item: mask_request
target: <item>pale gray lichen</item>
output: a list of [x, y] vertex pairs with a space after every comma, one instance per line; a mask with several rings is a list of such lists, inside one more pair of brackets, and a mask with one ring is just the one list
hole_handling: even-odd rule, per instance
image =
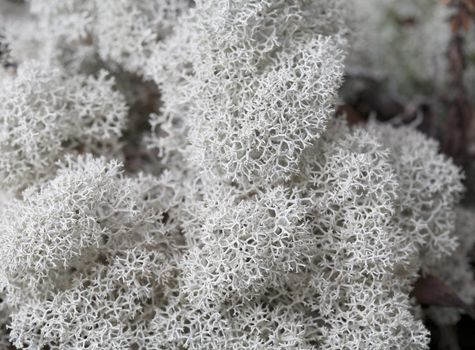
[[48, 67], [37, 61], [31, 61], [20, 66], [16, 76], [5, 78], [0, 87], [0, 103], [2, 107], [2, 113], [0, 117], [0, 171], [1, 187], [8, 190], [21, 189], [45, 177], [53, 175], [57, 162], [66, 154], [84, 150], [100, 154], [113, 154], [120, 148], [119, 139], [125, 126], [127, 110], [124, 99], [121, 94], [114, 89], [114, 80], [108, 77], [106, 72], [101, 71], [97, 77], [78, 75], [69, 78], [59, 69]]
[[[457, 249], [454, 208], [462, 190], [460, 173], [450, 160], [438, 153], [438, 144], [409, 127], [396, 128], [389, 125], [348, 126], [342, 119], [332, 118], [343, 72], [348, 33], [346, 1], [198, 0], [190, 10], [188, 2], [151, 1], [135, 2], [57, 1], [31, 0], [28, 14], [18, 17], [18, 23], [34, 23], [12, 48], [21, 62], [16, 76], [1, 79], [0, 102], [4, 108], [0, 121], [0, 173], [9, 192], [0, 205], [0, 283], [7, 302], [0, 322], [9, 324], [11, 342], [22, 349], [158, 349], [195, 350], [292, 349], [297, 350], [428, 349], [429, 336], [410, 294], [418, 275], [449, 258]], [[116, 69], [151, 78], [160, 88], [164, 105], [151, 119], [150, 147], [159, 148], [159, 176], [126, 174], [118, 160], [126, 113], [124, 99], [105, 72], [88, 76], [80, 63], [88, 55]], [[37, 62], [27, 61], [29, 53], [20, 49], [32, 41], [46, 45]]]
[[[180, 240], [176, 232], [163, 221], [167, 206], [168, 189], [155, 178], [141, 175], [133, 178], [123, 177], [120, 163], [90, 156], [83, 156], [78, 158], [69, 158], [61, 166], [56, 177], [24, 191], [24, 200], [14, 200], [8, 204], [1, 218], [2, 231], [0, 252], [2, 285], [6, 290], [6, 300], [11, 309], [11, 339], [18, 348], [36, 349], [46, 346], [52, 349], [76, 349], [86, 347], [97, 349], [123, 349], [148, 343], [145, 335], [155, 312], [167, 304], [167, 298], [176, 291], [177, 262], [180, 256]], [[146, 348], [158, 348], [153, 343]]]

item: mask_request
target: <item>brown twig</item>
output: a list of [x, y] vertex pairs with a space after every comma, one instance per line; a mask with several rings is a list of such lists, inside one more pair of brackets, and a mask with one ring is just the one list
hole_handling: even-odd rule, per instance
[[471, 145], [475, 136], [475, 111], [474, 107], [467, 97], [467, 91], [464, 80], [466, 71], [465, 37], [468, 30], [472, 28], [472, 23], [475, 18], [475, 0], [444, 0], [443, 2], [448, 6], [452, 8], [453, 12], [449, 20], [451, 32], [451, 38], [447, 50], [448, 68], [449, 80], [448, 78], [447, 96], [448, 112], [447, 112], [443, 142], [443, 148], [445, 152], [453, 157], [460, 165], [465, 166], [475, 154], [472, 154]]

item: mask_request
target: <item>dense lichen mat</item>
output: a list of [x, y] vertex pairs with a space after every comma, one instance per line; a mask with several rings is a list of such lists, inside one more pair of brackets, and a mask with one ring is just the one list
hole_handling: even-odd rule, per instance
[[234, 350], [257, 349], [308, 350], [428, 349], [430, 336], [422, 320], [428, 317], [444, 325], [458, 321], [463, 309], [421, 308], [412, 295], [418, 277], [430, 275], [452, 285], [464, 304], [473, 302], [475, 286], [466, 256], [475, 239], [467, 227], [473, 215], [457, 206], [463, 190], [461, 169], [439, 151], [439, 144], [412, 127], [372, 121], [356, 125], [347, 122], [347, 116], [336, 112], [346, 65], [363, 57], [354, 39], [364, 31], [347, 0], [179, 0], [88, 0], [22, 1], [0, 0], [0, 271], [2, 339], [0, 347], [37, 350], [118, 349]]

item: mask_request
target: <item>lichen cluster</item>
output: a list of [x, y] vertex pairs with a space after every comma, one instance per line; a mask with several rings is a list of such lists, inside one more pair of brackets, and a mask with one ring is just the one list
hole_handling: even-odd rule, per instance
[[[422, 312], [410, 295], [420, 273], [438, 273], [454, 280], [468, 303], [475, 294], [468, 270], [450, 277], [451, 266], [468, 264], [452, 254], [467, 248], [459, 242], [471, 241], [464, 228], [455, 230], [457, 204], [462, 190], [460, 169], [438, 151], [438, 144], [411, 128], [371, 123], [365, 126], [352, 126], [334, 113], [351, 39], [348, 23], [349, 13], [346, 0], [282, 0], [114, 1], [29, 1], [28, 5], [2, 0], [6, 29], [5, 42], [19, 69], [3, 68], [0, 83], [0, 182], [0, 268], [2, 344], [10, 342], [20, 349], [251, 349], [339, 350], [368, 349], [428, 349], [429, 335], [422, 322]], [[134, 120], [131, 106], [139, 95], [127, 90], [139, 82], [156, 85], [161, 95], [161, 108], [149, 116], [151, 127], [140, 142], [158, 155], [156, 169], [149, 163], [140, 171], [126, 169], [124, 151]]]

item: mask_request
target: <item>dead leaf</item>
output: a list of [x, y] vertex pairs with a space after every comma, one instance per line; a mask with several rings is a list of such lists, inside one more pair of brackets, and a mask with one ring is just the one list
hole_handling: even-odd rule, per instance
[[448, 286], [442, 281], [436, 277], [431, 275], [427, 275], [418, 279], [415, 285], [413, 293], [419, 303], [426, 305], [435, 306], [461, 308], [465, 308], [467, 307], [466, 303], [462, 301], [454, 290]]

